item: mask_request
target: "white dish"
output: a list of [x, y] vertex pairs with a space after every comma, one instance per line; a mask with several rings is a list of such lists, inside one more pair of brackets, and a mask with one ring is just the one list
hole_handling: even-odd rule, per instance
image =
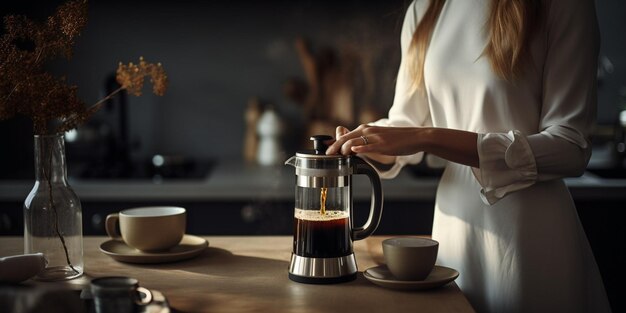
[[459, 272], [453, 269], [446, 267], [435, 265], [432, 271], [426, 279], [419, 281], [405, 281], [396, 279], [389, 270], [386, 265], [382, 265], [370, 268], [364, 271], [364, 277], [373, 283], [382, 287], [399, 290], [425, 290], [440, 287], [458, 278]]
[[132, 263], [164, 263], [178, 261], [188, 259], [196, 256], [203, 252], [208, 246], [208, 241], [201, 237], [190, 235], [184, 235], [182, 241], [176, 246], [163, 252], [144, 252], [136, 249], [129, 246], [121, 240], [108, 240], [100, 245], [100, 251], [118, 261]]
[[45, 269], [47, 261], [42, 253], [36, 253], [32, 254], [26, 254], [4, 257], [0, 257], [0, 283], [19, 283], [35, 276]]

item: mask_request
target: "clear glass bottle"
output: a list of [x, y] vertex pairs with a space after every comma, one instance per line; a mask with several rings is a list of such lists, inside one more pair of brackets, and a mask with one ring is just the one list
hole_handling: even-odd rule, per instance
[[46, 269], [37, 275], [36, 279], [48, 281], [72, 279], [81, 276], [84, 270], [83, 257], [82, 211], [79, 199], [67, 181], [64, 139], [61, 134], [58, 135], [34, 135], [35, 170], [36, 178], [34, 186], [24, 203], [24, 237], [25, 253], [43, 253], [47, 261]]

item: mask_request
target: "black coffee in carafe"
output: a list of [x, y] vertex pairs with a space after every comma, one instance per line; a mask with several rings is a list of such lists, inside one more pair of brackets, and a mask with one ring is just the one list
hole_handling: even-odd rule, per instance
[[336, 210], [326, 210], [324, 214], [318, 210], [304, 210], [296, 209], [294, 219], [294, 242], [293, 251], [298, 255], [306, 257], [316, 257], [325, 258], [346, 256], [352, 254], [352, 243], [350, 231], [349, 215], [348, 212]]

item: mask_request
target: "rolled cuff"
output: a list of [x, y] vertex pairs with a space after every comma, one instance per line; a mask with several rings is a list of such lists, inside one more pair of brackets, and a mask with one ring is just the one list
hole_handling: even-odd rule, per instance
[[481, 198], [486, 204], [491, 205], [497, 202], [509, 193], [526, 188], [534, 184], [537, 180], [537, 167], [533, 153], [526, 137], [518, 131], [514, 130], [507, 133], [496, 133], [478, 134], [477, 147], [479, 158], [479, 164], [480, 168], [472, 168], [472, 172], [481, 186]]

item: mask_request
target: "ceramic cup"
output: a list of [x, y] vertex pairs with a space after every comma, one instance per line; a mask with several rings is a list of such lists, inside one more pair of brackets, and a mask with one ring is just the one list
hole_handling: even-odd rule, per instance
[[[181, 207], [160, 206], [156, 207], [144, 207], [127, 209], [120, 212], [108, 215], [106, 219], [106, 231], [109, 236], [114, 239], [121, 239], [129, 246], [142, 251], [157, 251], [166, 250], [175, 246], [180, 243], [184, 235], [186, 226], [186, 210]], [[119, 233], [115, 227], [119, 220]]]
[[126, 277], [114, 277], [104, 277], [93, 279], [90, 285], [90, 290], [94, 300], [94, 305], [96, 313], [133, 313], [139, 311], [138, 308], [149, 304], [152, 300], [152, 293], [147, 289], [139, 286], [137, 279]]
[[434, 267], [438, 251], [438, 242], [434, 240], [425, 238], [405, 237], [391, 238], [383, 241], [383, 254], [388, 268], [394, 277], [400, 280], [406, 280], [415, 281], [424, 280], [430, 273]]

